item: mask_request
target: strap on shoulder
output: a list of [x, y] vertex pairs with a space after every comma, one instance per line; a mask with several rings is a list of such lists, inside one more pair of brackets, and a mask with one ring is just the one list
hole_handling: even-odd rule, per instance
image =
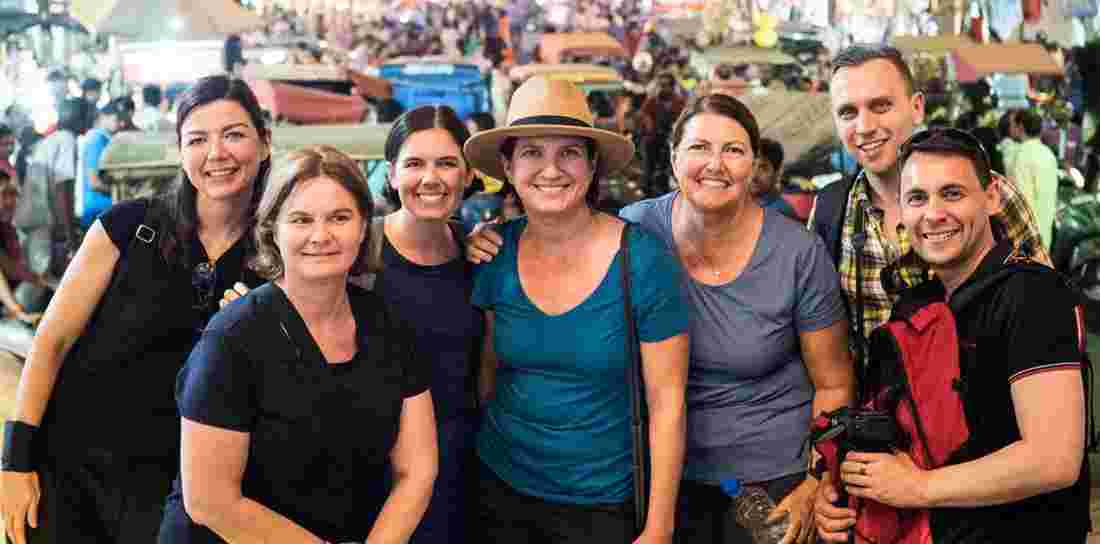
[[378, 216], [371, 219], [369, 237], [370, 235], [370, 258], [368, 262], [368, 271], [374, 273], [380, 272], [383, 268], [382, 257], [382, 249], [384, 242], [384, 236], [385, 216]]
[[166, 212], [155, 198], [145, 198], [146, 207], [143, 218], [137, 227], [134, 233], [134, 238], [131, 240], [130, 249], [137, 247], [144, 247], [153, 248], [157, 247], [157, 236], [160, 235], [162, 226], [164, 222], [164, 216]]
[[829, 185], [819, 191], [815, 200], [814, 215], [812, 228], [821, 236], [834, 261], [834, 265], [839, 263], [841, 255], [841, 238], [847, 201], [857, 178], [847, 178]]

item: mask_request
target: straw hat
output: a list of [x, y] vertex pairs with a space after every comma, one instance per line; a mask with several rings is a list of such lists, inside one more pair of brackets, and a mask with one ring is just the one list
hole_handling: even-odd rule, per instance
[[633, 157], [634, 147], [630, 140], [614, 132], [593, 127], [593, 115], [588, 106], [585, 94], [570, 82], [562, 80], [553, 80], [543, 77], [532, 77], [515, 91], [509, 108], [506, 126], [477, 133], [466, 141], [464, 148], [465, 155], [472, 166], [490, 176], [504, 180], [506, 176], [500, 156], [500, 146], [506, 139], [516, 137], [575, 136], [593, 139], [597, 144], [601, 174], [612, 173], [627, 165]]

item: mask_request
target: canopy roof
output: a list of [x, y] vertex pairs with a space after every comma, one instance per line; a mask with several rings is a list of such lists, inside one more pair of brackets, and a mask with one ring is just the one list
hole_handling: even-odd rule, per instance
[[961, 47], [950, 53], [955, 63], [957, 79], [963, 82], [975, 81], [979, 78], [993, 73], [1020, 74], [1064, 75], [1064, 68], [1057, 63], [1052, 55], [1041, 45], [1033, 43], [1002, 43], [1000, 44], [984, 44]]
[[627, 58], [627, 51], [615, 38], [606, 33], [600, 32], [574, 32], [572, 33], [552, 33], [543, 35], [540, 44], [541, 60], [548, 63], [561, 63], [564, 55], [602, 56], [623, 58]]
[[265, 21], [257, 14], [239, 5], [232, 0], [159, 0], [152, 2], [145, 0], [72, 0], [71, 12], [75, 18], [88, 28], [102, 34], [116, 34], [130, 41], [198, 40], [211, 39], [221, 39], [231, 34], [246, 32], [265, 26]]
[[797, 59], [777, 49], [771, 48], [762, 48], [751, 46], [734, 46], [708, 49], [702, 52], [702, 57], [713, 66], [721, 63], [738, 64], [742, 63], [763, 64], [797, 64]]
[[894, 46], [901, 51], [908, 54], [920, 52], [935, 54], [946, 54], [960, 47], [975, 45], [974, 41], [967, 35], [943, 35], [941, 36], [895, 36], [892, 40]]
[[[139, 181], [152, 177], [163, 178], [175, 177], [180, 167], [181, 162], [175, 132], [120, 132], [113, 136], [100, 162], [100, 169], [112, 183]], [[272, 128], [272, 143], [275, 154], [284, 153], [310, 145], [327, 145], [337, 148], [357, 161], [380, 160], [384, 157], [384, 144], [390, 129], [388, 124], [372, 125], [277, 126]]]

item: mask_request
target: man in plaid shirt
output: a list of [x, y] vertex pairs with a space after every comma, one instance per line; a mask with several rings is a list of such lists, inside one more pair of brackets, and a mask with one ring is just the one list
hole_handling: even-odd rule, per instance
[[[821, 235], [836, 263], [848, 307], [853, 340], [864, 337], [888, 320], [898, 289], [917, 284], [928, 277], [928, 266], [911, 251], [908, 234], [900, 223], [898, 149], [924, 120], [924, 97], [915, 87], [911, 71], [898, 50], [882, 45], [855, 45], [843, 50], [833, 59], [830, 92], [837, 135], [863, 169], [854, 180], [837, 182], [819, 193], [808, 224]], [[993, 217], [1015, 244], [1029, 243], [1036, 260], [1049, 264], [1049, 258], [1040, 241], [1036, 220], [1022, 195], [1010, 180], [994, 173], [994, 180], [1002, 194], [1002, 209]]]

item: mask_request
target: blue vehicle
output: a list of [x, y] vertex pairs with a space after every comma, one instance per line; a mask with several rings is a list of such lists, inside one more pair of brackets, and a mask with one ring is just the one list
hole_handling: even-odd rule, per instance
[[383, 65], [379, 70], [379, 76], [392, 83], [393, 97], [406, 111], [419, 106], [439, 104], [450, 106], [462, 120], [477, 112], [491, 112], [490, 95], [488, 80], [482, 68], [473, 64], [433, 61], [429, 59], [420, 59], [407, 62], [393, 62]]

